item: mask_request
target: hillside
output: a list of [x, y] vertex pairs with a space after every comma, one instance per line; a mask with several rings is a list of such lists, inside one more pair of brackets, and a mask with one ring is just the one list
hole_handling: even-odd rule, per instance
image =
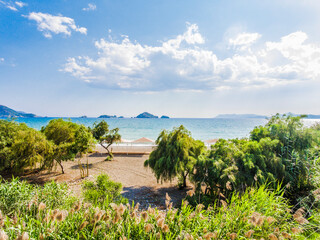
[[18, 111], [16, 111], [12, 109], [2, 105], [0, 105], [0, 117], [4, 118], [17, 117], [30, 117], [28, 118], [36, 117], [36, 115], [31, 113], [26, 113]]
[[101, 115], [97, 118], [117, 118], [117, 116], [115, 115], [111, 116], [113, 115]]
[[144, 112], [140, 114], [135, 118], [158, 118], [158, 116], [156, 116], [147, 112]]

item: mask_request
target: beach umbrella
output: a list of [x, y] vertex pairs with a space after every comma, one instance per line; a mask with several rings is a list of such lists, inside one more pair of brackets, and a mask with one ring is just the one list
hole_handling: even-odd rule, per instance
[[151, 139], [143, 137], [139, 139], [133, 141], [133, 143], [154, 143], [155, 141]]
[[205, 143], [210, 144], [214, 144], [220, 139], [211, 139], [204, 141]]

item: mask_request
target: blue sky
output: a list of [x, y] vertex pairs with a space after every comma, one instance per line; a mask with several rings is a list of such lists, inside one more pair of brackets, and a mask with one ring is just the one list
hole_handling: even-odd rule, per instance
[[316, 0], [261, 0], [205, 0], [201, 1], [191, 0], [162, 1], [144, 0], [91, 1], [73, 0], [35, 1], [12, 1], [0, 0], [0, 104], [44, 116], [78, 116], [85, 115], [94, 117], [103, 114], [134, 116], [145, 111], [160, 115], [168, 115], [172, 117], [212, 117], [221, 113], [246, 113], [269, 114], [289, 112], [320, 114], [320, 30], [320, 2]]

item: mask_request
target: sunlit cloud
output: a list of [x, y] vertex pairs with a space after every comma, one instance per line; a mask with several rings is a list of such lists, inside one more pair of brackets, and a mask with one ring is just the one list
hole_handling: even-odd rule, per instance
[[80, 27], [76, 26], [74, 19], [60, 15], [56, 16], [50, 14], [38, 12], [39, 13], [33, 12], [32, 12], [26, 17], [30, 20], [36, 21], [37, 25], [39, 31], [43, 32], [43, 35], [47, 38], [51, 38], [53, 33], [54, 34], [63, 34], [67, 36], [71, 36], [71, 32], [74, 31], [79, 32], [82, 34], [87, 34], [87, 29], [83, 27]]
[[81, 9], [84, 11], [92, 11], [96, 10], [96, 5], [92, 3], [90, 3], [89, 2], [88, 7]]
[[27, 6], [27, 4], [23, 2], [19, 1], [4, 1], [0, 0], [0, 5], [2, 5], [9, 9], [13, 11], [18, 11], [20, 7], [21, 8], [25, 6]]
[[188, 24], [185, 32], [155, 46], [142, 44], [138, 42], [130, 40], [128, 36], [124, 36], [120, 41], [101, 39], [95, 42], [97, 53], [96, 57], [82, 56], [69, 58], [62, 70], [81, 80], [85, 81], [94, 86], [132, 91], [164, 91], [169, 90], [190, 91], [204, 91], [211, 90], [224, 91], [236, 88], [267, 88], [307, 81], [317, 81], [320, 74], [320, 46], [316, 43], [307, 43], [307, 34], [303, 32], [295, 32], [283, 37], [277, 42], [261, 42], [261, 33], [241, 33], [233, 38], [229, 39], [229, 47], [225, 50], [230, 51], [230, 57], [224, 58], [219, 58], [214, 51], [206, 49], [205, 40], [196, 24]]

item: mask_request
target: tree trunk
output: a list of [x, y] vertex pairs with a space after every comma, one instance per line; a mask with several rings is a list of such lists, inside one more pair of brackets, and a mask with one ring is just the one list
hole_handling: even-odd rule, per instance
[[60, 166], [62, 171], [62, 174], [66, 173], [64, 171], [64, 169], [61, 161], [57, 161], [57, 162]]
[[106, 149], [108, 155], [111, 156], [110, 152], [108, 148], [109, 148], [111, 144], [108, 144], [107, 147], [104, 146], [102, 142], [98, 143], [105, 149]]
[[187, 186], [186, 181], [187, 175], [186, 175], [184, 176], [183, 177], [183, 188], [186, 188]]
[[107, 151], [109, 156], [112, 156], [109, 150], [109, 148], [111, 144], [111, 143], [107, 145], [106, 149]]

